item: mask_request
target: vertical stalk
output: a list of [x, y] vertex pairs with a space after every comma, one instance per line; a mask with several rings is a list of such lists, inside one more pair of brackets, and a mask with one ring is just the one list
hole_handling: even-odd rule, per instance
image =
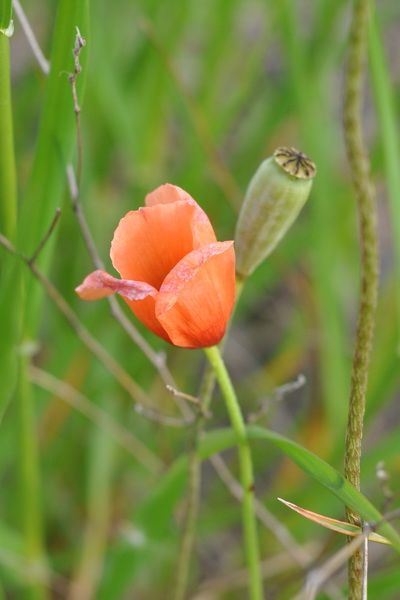
[[[363, 424], [370, 357], [373, 339], [378, 288], [378, 252], [375, 197], [375, 191], [370, 180], [369, 163], [365, 148], [361, 117], [363, 70], [366, 54], [366, 47], [368, 20], [368, 0], [355, 0], [354, 4], [350, 34], [344, 108], [344, 118], [345, 138], [348, 157], [351, 168], [357, 203], [360, 233], [361, 255], [361, 286], [357, 327], [352, 369], [352, 374], [345, 448], [345, 476], [356, 488], [360, 489], [360, 470]], [[361, 550], [357, 550], [349, 561], [349, 600], [358, 600], [362, 599], [363, 563]], [[348, 517], [351, 522], [359, 522], [358, 516], [348, 509]]]
[[[42, 537], [42, 523], [40, 501], [40, 488], [38, 462], [38, 452], [37, 443], [32, 430], [32, 425], [35, 421], [33, 412], [32, 391], [27, 377], [28, 357], [21, 357], [17, 389], [17, 403], [19, 447], [18, 451], [20, 456], [19, 462], [20, 478], [20, 504], [19, 511], [22, 523], [26, 558], [42, 572], [46, 566], [44, 555]], [[48, 596], [47, 589], [42, 582], [33, 582], [29, 584], [26, 597], [32, 600], [45, 600]]]
[[254, 506], [254, 483], [252, 459], [244, 421], [236, 394], [218, 347], [205, 348], [206, 355], [214, 371], [225, 401], [226, 406], [232, 426], [238, 438], [238, 445], [240, 472], [240, 480], [243, 491], [243, 501], [242, 505], [243, 517], [244, 543], [249, 575], [249, 599], [254, 600], [263, 600], [263, 588], [260, 567], [259, 548], [255, 515]]
[[[15, 163], [10, 76], [10, 41], [8, 35], [12, 28], [10, 24], [11, 14], [11, 1], [7, 4], [4, 0], [0, 6], [0, 232], [13, 240], [15, 236], [17, 204], [16, 168]], [[15, 269], [14, 260], [10, 257], [1, 257], [0, 274], [0, 312], [7, 315], [7, 319], [3, 319], [2, 326], [0, 349], [0, 377], [2, 389], [0, 396], [0, 422], [15, 387], [16, 377], [15, 344], [19, 319], [18, 300], [19, 287], [7, 285]]]
[[[202, 381], [199, 395], [200, 401], [200, 411], [197, 416], [194, 427], [193, 434], [192, 448], [189, 456], [187, 503], [185, 518], [178, 559], [176, 574], [176, 583], [174, 593], [174, 600], [184, 600], [188, 586], [190, 566], [195, 538], [196, 523], [199, 507], [199, 500], [201, 484], [201, 465], [202, 461], [199, 455], [198, 448], [205, 424], [205, 417], [210, 405], [215, 387], [216, 379], [216, 375], [210, 363], [206, 367]], [[236, 306], [242, 292], [244, 283], [244, 279], [236, 275]], [[229, 330], [229, 328], [220, 346], [221, 352], [223, 351]]]
[[[37, 464], [36, 442], [31, 430], [33, 419], [30, 389], [26, 379], [26, 358], [22, 358], [18, 365], [17, 400], [16, 398], [19, 443], [18, 448], [20, 475], [20, 513], [25, 545], [25, 557], [38, 567], [43, 567], [43, 552], [41, 540], [41, 532], [40, 513], [37, 500], [39, 486]], [[15, 238], [17, 207], [16, 173], [14, 149], [10, 79], [10, 67], [9, 38], [2, 32], [9, 27], [2, 14], [2, 27], [0, 31], [0, 230], [11, 239]], [[3, 411], [13, 387], [13, 378], [8, 371], [14, 371], [16, 350], [14, 346], [18, 332], [18, 324], [20, 316], [20, 286], [18, 282], [12, 288], [14, 298], [10, 298], [6, 289], [2, 295], [2, 302], [9, 306], [8, 317], [5, 327], [3, 348], [1, 354], [1, 371], [6, 377], [6, 398], [2, 407]], [[48, 596], [42, 583], [31, 582], [26, 594], [33, 600], [42, 600]], [[7, 262], [3, 275], [5, 282], [12, 274], [12, 265]], [[7, 16], [11, 19], [11, 11]]]
[[13, 128], [11, 98], [10, 81], [10, 64], [9, 39], [5, 34], [0, 32], [0, 231], [10, 238], [14, 237], [16, 221], [17, 193], [16, 192], [16, 174], [14, 148]]

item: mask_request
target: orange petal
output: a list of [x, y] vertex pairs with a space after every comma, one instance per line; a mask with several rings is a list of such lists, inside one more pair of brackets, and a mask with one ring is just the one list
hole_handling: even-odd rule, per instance
[[96, 270], [86, 277], [80, 286], [78, 286], [75, 290], [82, 300], [97, 300], [116, 293], [129, 300], [142, 300], [150, 296], [156, 296], [157, 290], [150, 285], [141, 281], [137, 281], [122, 279], [118, 279], [101, 270]]
[[233, 307], [235, 294], [235, 259], [232, 241], [213, 243], [193, 251], [181, 260], [165, 279], [156, 298], [156, 317], [166, 331], [174, 345], [189, 348], [198, 348], [211, 346], [217, 344], [223, 337]]
[[155, 297], [149, 296], [143, 300], [135, 301], [125, 300], [128, 305], [137, 318], [150, 330], [158, 336], [171, 343], [170, 337], [161, 324], [157, 319], [155, 315]]
[[[200, 222], [198, 212], [195, 206], [185, 201], [178, 201], [168, 204], [158, 204], [130, 212], [122, 218], [114, 234], [110, 255], [114, 266], [123, 278], [144, 281], [159, 289], [165, 277], [182, 258], [199, 245], [198, 234], [200, 230], [201, 241], [204, 237], [204, 226]], [[201, 226], [199, 230], [198, 222]]]
[[193, 240], [194, 238], [193, 250], [203, 245], [209, 244], [216, 241], [216, 237], [212, 226], [206, 214], [200, 206], [186, 191], [179, 187], [168, 183], [157, 188], [145, 196], [145, 202], [146, 206], [153, 206], [159, 204], [167, 204], [179, 201], [185, 201], [196, 208], [192, 224]]
[[153, 206], [157, 204], [167, 204], [182, 200], [191, 203], [195, 203], [194, 199], [184, 190], [181, 188], [172, 184], [167, 183], [162, 185], [146, 195], [145, 200], [145, 206]]
[[82, 300], [97, 300], [111, 295], [115, 293], [120, 294], [140, 321], [149, 329], [154, 333], [169, 342], [171, 341], [169, 337], [155, 316], [155, 297], [159, 292], [150, 285], [144, 282], [115, 278], [103, 271], [97, 270], [88, 275], [80, 286], [75, 290]]

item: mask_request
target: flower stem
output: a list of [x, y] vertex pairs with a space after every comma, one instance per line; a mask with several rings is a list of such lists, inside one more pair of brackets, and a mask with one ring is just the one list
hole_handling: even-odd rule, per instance
[[249, 591], [251, 600], [263, 600], [263, 591], [260, 567], [259, 550], [254, 505], [254, 483], [252, 459], [244, 421], [236, 394], [218, 347], [215, 346], [204, 350], [207, 357], [214, 371], [226, 404], [231, 423], [238, 439], [239, 462], [240, 468], [240, 480], [243, 491], [243, 502], [242, 506], [243, 512], [244, 543], [249, 573]]
[[[351, 168], [357, 203], [359, 220], [361, 251], [361, 287], [358, 318], [354, 353], [345, 450], [345, 476], [356, 488], [360, 488], [360, 470], [364, 412], [371, 350], [374, 332], [378, 285], [378, 249], [376, 219], [375, 192], [370, 179], [368, 158], [366, 154], [361, 117], [363, 69], [366, 53], [368, 18], [368, 0], [355, 0], [350, 35], [344, 110], [345, 137], [348, 157]], [[358, 549], [349, 560], [349, 600], [358, 600], [362, 599], [362, 573], [363, 569], [362, 552]], [[359, 522], [358, 516], [348, 509], [348, 517], [351, 522]]]
[[[174, 600], [184, 600], [188, 584], [191, 558], [192, 558], [195, 535], [196, 520], [198, 515], [200, 490], [201, 486], [201, 465], [202, 461], [198, 453], [198, 445], [205, 426], [205, 415], [207, 414], [212, 398], [216, 381], [215, 373], [211, 365], [207, 363], [201, 384], [199, 396], [201, 409], [196, 418], [193, 432], [192, 447], [189, 459], [189, 471], [186, 512], [185, 517], [176, 573], [176, 583], [174, 596]], [[237, 276], [236, 283], [236, 306], [242, 292], [244, 281], [241, 277]], [[222, 352], [229, 332], [229, 328], [220, 346]]]

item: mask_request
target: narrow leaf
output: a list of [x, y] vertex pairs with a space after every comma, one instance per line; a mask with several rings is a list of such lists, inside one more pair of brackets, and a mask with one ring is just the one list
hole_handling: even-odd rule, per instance
[[[363, 533], [362, 528], [356, 525], [329, 517], [323, 515], [303, 508], [293, 503], [281, 498], [277, 499], [291, 509], [308, 519], [317, 523], [326, 528], [348, 536], [352, 536], [354, 537]], [[368, 540], [384, 544], [390, 544], [389, 540], [382, 536], [374, 532], [370, 532], [368, 536]]]

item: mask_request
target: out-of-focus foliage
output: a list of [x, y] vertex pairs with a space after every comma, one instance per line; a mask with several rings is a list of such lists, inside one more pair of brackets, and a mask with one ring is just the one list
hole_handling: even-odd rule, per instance
[[[341, 118], [343, 77], [350, 3], [337, 0], [279, 2], [259, 0], [205, 0], [201, 2], [142, 0], [137, 2], [92, 0], [82, 56], [86, 79], [82, 108], [83, 160], [81, 199], [97, 245], [110, 273], [109, 244], [118, 219], [127, 211], [141, 206], [147, 192], [167, 181], [185, 188], [208, 212], [220, 239], [232, 239], [241, 198], [255, 169], [279, 144], [298, 147], [313, 158], [319, 169], [308, 205], [281, 244], [247, 282], [238, 307], [225, 354], [246, 416], [267, 405], [260, 422], [306, 447], [341, 471], [358, 287], [359, 255], [355, 206], [344, 149]], [[123, 444], [63, 400], [61, 395], [33, 386], [46, 549], [53, 576], [54, 597], [161, 600], [173, 586], [180, 532], [184, 513], [185, 483], [176, 460], [190, 449], [193, 428], [174, 429], [149, 421], [135, 412], [130, 398], [87, 350], [48, 298], [42, 299], [35, 365], [75, 388], [135, 436], [154, 454], [153, 468], [127, 451]], [[400, 491], [399, 350], [400, 330], [392, 224], [399, 221], [400, 205], [388, 202], [384, 132], [375, 116], [373, 95], [367, 90], [364, 117], [378, 194], [381, 259], [381, 284], [376, 337], [367, 404], [362, 490], [378, 508], [385, 510], [384, 488], [374, 473], [378, 462], [384, 460], [396, 506]], [[61, 217], [53, 242], [50, 278], [92, 333], [147, 392], [157, 409], [174, 415], [174, 405], [154, 367], [112, 319], [107, 303], [84, 304], [72, 292], [92, 267], [66, 192]], [[244, 566], [240, 536], [240, 508], [212, 468], [205, 462], [194, 567], [191, 574], [192, 598], [243, 598], [243, 589], [233, 575]], [[253, 440], [258, 497], [306, 548], [327, 559], [344, 540], [289, 511], [275, 499], [279, 495], [318, 513], [343, 519], [343, 504], [271, 446]], [[17, 21], [11, 47], [15, 139], [20, 200], [27, 197], [44, 97], [45, 82]], [[16, 470], [19, 447], [15, 433], [16, 407], [11, 401], [0, 430], [0, 472], [2, 480], [0, 503], [0, 580], [11, 597], [20, 597], [30, 573], [21, 567], [20, 501]], [[379, 3], [377, 14], [393, 105], [382, 109], [399, 111], [398, 1]], [[192, 394], [198, 393], [204, 362], [201, 351], [183, 351], [169, 346], [137, 326], [154, 348], [165, 352], [179, 389]], [[399, 559], [390, 548], [372, 548], [370, 560], [371, 599], [394, 600], [400, 596]], [[290, 557], [266, 576], [271, 598], [290, 599], [302, 586], [304, 575]], [[26, 0], [23, 5], [45, 53], [49, 55], [55, 19], [55, 2]], [[267, 562], [287, 551], [270, 531], [261, 527], [261, 549]], [[217, 392], [207, 430], [227, 424], [227, 417]], [[307, 378], [304, 387], [280, 397], [274, 390], [302, 374]], [[73, 122], [73, 97], [59, 108], [60, 124]], [[66, 182], [61, 168], [58, 182], [51, 181], [59, 193]], [[228, 464], [236, 471], [234, 454], [226, 453]], [[69, 90], [67, 72], [58, 74]]]

